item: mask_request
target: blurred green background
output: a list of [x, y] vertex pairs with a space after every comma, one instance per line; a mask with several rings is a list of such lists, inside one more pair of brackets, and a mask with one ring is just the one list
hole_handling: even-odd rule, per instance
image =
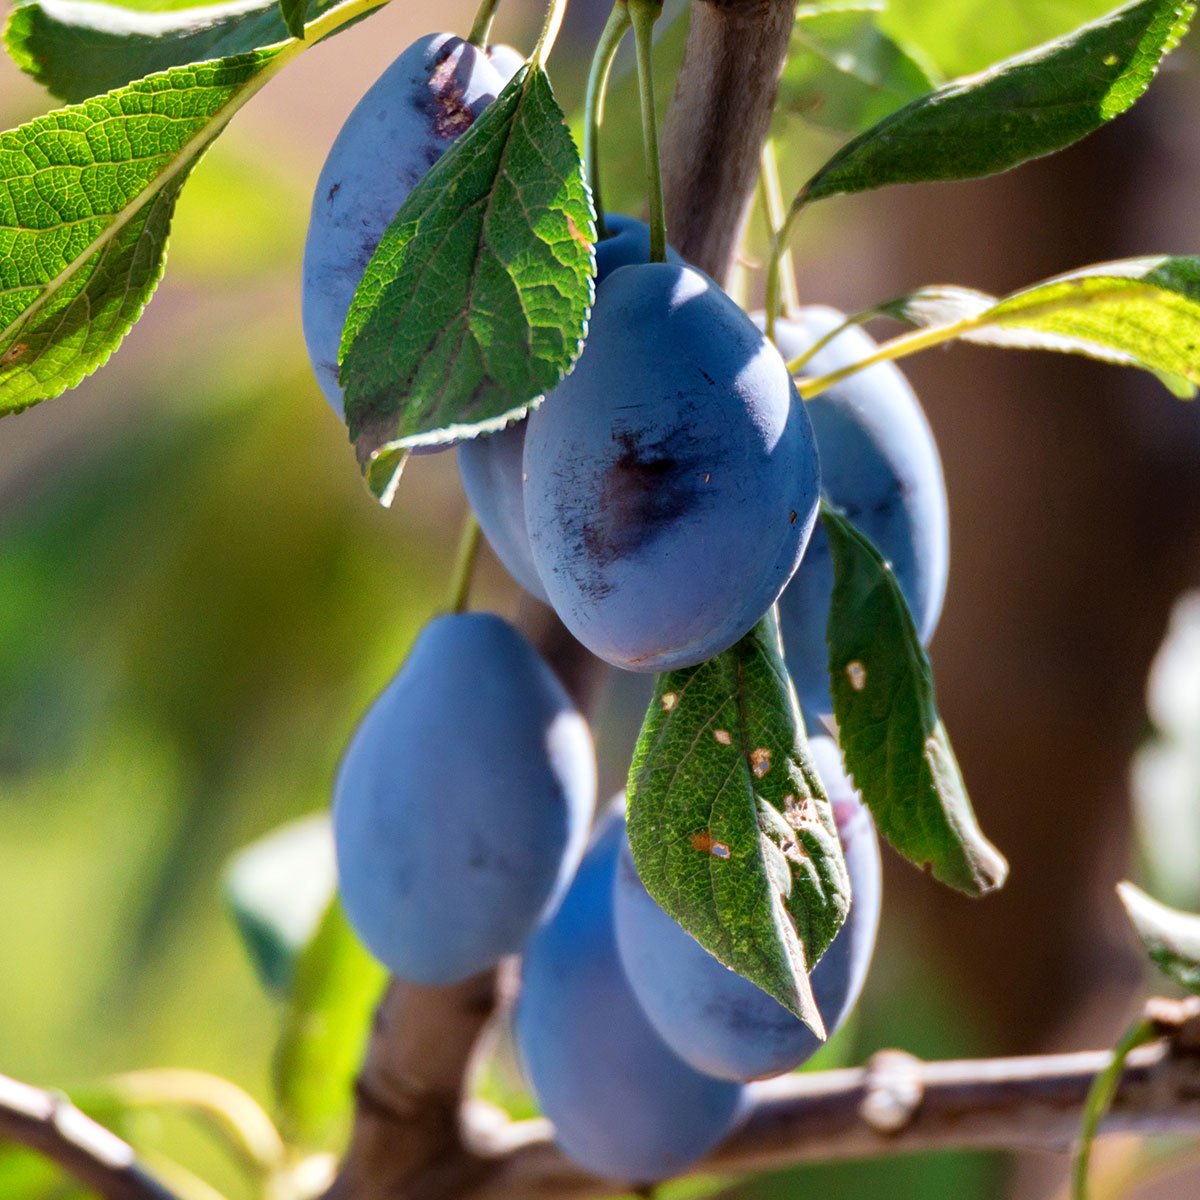
[[[434, 26], [466, 31], [474, 10], [469, 0], [408, 0], [300, 59], [232, 124], [182, 194], [164, 285], [114, 362], [71, 394], [0, 425], [0, 1071], [47, 1086], [73, 1087], [132, 1067], [187, 1066], [227, 1075], [266, 1102], [279, 1007], [258, 985], [221, 898], [221, 870], [232, 851], [286, 819], [324, 807], [337, 754], [354, 722], [442, 598], [463, 503], [449, 455], [415, 460], [392, 512], [379, 511], [361, 484], [342, 428], [309, 375], [299, 327], [299, 260], [311, 189], [329, 143], [354, 102], [402, 46]], [[1175, 594], [1200, 580], [1200, 414], [1136, 377], [1088, 363], [961, 349], [912, 364], [944, 452], [951, 497], [954, 557], [947, 614], [935, 648], [944, 710], [984, 824], [1015, 868], [1004, 896], [972, 904], [890, 859], [879, 956], [857, 1021], [838, 1051], [855, 1061], [888, 1044], [932, 1057], [1111, 1044], [1145, 985], [1110, 886], [1131, 869], [1128, 759], [1146, 731], [1143, 684]], [[1200, 78], [1184, 51], [1134, 113], [1072, 151], [999, 180], [891, 192], [823, 206], [803, 221], [797, 245], [801, 296], [854, 309], [923, 283], [956, 282], [1002, 291], [1088, 261], [1136, 253], [1196, 251]], [[741, 1196], [963, 1200], [1057, 1196], [1064, 1162], [952, 1156], [800, 1171], [743, 1187]], [[944, 74], [975, 69], [1109, 7], [1075, 0], [893, 0], [886, 22]], [[234, 1200], [245, 1192], [208, 1141], [154, 1117], [138, 1133], [209, 1175]], [[574, 0], [555, 75], [570, 107], [605, 3]], [[8, 127], [51, 104], [7, 62], [0, 66], [0, 115]], [[785, 177], [795, 181], [836, 143], [781, 126]], [[479, 575], [477, 604], [515, 612], [517, 592], [490, 558]], [[505, 0], [500, 34], [528, 48], [541, 6]], [[1165, 901], [1200, 905], [1200, 867], [1184, 862]], [[616, 718], [607, 745], [606, 778], [619, 781], [631, 723]], [[1180, 1198], [1199, 1186], [1176, 1176], [1137, 1194]], [[1100, 1157], [1119, 1176], [1133, 1152], [1119, 1145]], [[613, 123], [614, 157], [637, 133]], [[1180, 802], [1194, 816], [1200, 784]]]

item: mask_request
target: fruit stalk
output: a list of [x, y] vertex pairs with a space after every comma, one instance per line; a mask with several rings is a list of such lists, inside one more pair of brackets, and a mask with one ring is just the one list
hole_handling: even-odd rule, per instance
[[601, 34], [591, 63], [586, 91], [583, 136], [583, 151], [586, 174], [596, 212], [597, 236], [601, 241], [608, 236], [602, 201], [599, 146], [608, 80], [617, 51], [631, 24], [629, 6], [622, 0], [617, 0]]
[[653, 28], [662, 11], [662, 0], [628, 0], [627, 5], [635, 35], [639, 89], [651, 234], [651, 261], [660, 263], [666, 261], [666, 220], [664, 194], [658, 138], [658, 125], [653, 74]]
[[484, 49], [489, 43], [492, 28], [499, 5], [500, 0], [481, 0], [479, 7], [470, 32], [467, 39], [471, 44]]

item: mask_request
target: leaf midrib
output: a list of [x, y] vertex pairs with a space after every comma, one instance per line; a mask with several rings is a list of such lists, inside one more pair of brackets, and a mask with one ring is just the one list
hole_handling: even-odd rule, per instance
[[192, 163], [224, 128], [235, 112], [263, 87], [280, 67], [284, 65], [305, 43], [285, 42], [272, 58], [266, 60], [257, 73], [244, 82], [216, 112], [214, 118], [184, 144], [172, 157], [168, 168], [148, 182], [94, 240], [61, 271], [44, 285], [36, 300], [0, 333], [0, 346], [6, 345], [21, 332], [61, 287], [96, 254], [110, 244], [152, 198], [167, 188], [180, 173]]

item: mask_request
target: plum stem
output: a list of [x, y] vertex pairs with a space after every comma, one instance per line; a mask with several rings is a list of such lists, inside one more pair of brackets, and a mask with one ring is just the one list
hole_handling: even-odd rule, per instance
[[628, 5], [622, 0], [617, 0], [598, 40], [591, 64], [586, 89], [583, 136], [585, 169], [596, 215], [597, 237], [601, 240], [608, 236], [601, 196], [599, 149], [608, 80], [617, 51], [632, 23]]
[[500, 0], [481, 0], [470, 32], [466, 40], [471, 44], [482, 49], [488, 45], [493, 25]]
[[666, 261], [666, 227], [665, 204], [659, 148], [653, 73], [653, 28], [662, 11], [662, 0], [626, 0], [632, 21], [636, 45], [640, 103], [650, 212], [650, 260], [659, 263]]
[[465, 611], [468, 604], [473, 572], [481, 540], [481, 527], [473, 511], [468, 508], [462, 523], [445, 606], [447, 612], [458, 614]]
[[1155, 1040], [1160, 1032], [1153, 1021], [1145, 1016], [1141, 1016], [1128, 1027], [1115, 1048], [1110, 1062], [1106, 1068], [1098, 1073], [1088, 1092], [1084, 1105], [1076, 1154], [1072, 1165], [1071, 1200], [1087, 1200], [1089, 1167], [1092, 1147], [1101, 1123], [1109, 1112], [1126, 1067], [1129, 1056], [1134, 1050]]
[[782, 222], [777, 228], [773, 238], [768, 267], [765, 304], [767, 336], [773, 339], [776, 321], [779, 314], [783, 287], [783, 269], [791, 237], [798, 219], [807, 202], [806, 192], [801, 192], [788, 210]]
[[[543, 27], [533, 51], [530, 61], [543, 69], [555, 43], [565, 14], [567, 0], [550, 0]], [[526, 80], [534, 73], [530, 71]]]
[[[759, 183], [759, 196], [768, 237], [774, 254], [777, 234], [785, 222], [786, 214], [779, 172], [778, 158], [773, 140], [769, 137], [763, 145]], [[784, 315], [792, 314], [799, 306], [799, 298], [796, 285], [794, 264], [791, 249], [785, 244], [779, 250], [779, 270], [780, 274], [782, 307]]]
[[[860, 360], [830, 373], [797, 381], [797, 387], [803, 399], [810, 400], [844, 379], [880, 363], [899, 359], [951, 340], [984, 324], [979, 318], [972, 316], [949, 324], [904, 334], [883, 343], [872, 353]], [[787, 365], [793, 374], [803, 366], [815, 351], [842, 331], [846, 326], [857, 322], [854, 318], [844, 323], [809, 351]]]

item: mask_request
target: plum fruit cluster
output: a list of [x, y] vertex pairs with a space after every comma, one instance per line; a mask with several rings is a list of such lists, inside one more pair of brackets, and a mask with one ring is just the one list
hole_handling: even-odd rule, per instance
[[[933, 634], [947, 578], [947, 515], [939, 455], [915, 395], [893, 365], [875, 365], [803, 403], [786, 362], [818, 346], [804, 370], [824, 374], [868, 356], [874, 343], [830, 308], [804, 308], [779, 322], [775, 342], [707, 276], [672, 253], [653, 263], [645, 224], [612, 214], [596, 250], [596, 295], [585, 344], [573, 371], [520, 423], [458, 444], [457, 461], [467, 498], [493, 550], [523, 589], [553, 608], [580, 643], [617, 668], [648, 673], [694, 666], [730, 648], [778, 604], [787, 662], [803, 711], [814, 720], [831, 714], [824, 639], [834, 572], [817, 514], [821, 492], [851, 516], [891, 562], [924, 639]], [[619, 801], [595, 821], [597, 774], [589, 726], [538, 651], [509, 622], [489, 613], [449, 613], [431, 621], [353, 736], [336, 777], [333, 818], [341, 901], [361, 940], [396, 976], [426, 985], [451, 985], [519, 954], [523, 960], [513, 1028], [527, 1080], [566, 1152], [595, 1173], [641, 1184], [683, 1171], [727, 1135], [745, 1108], [747, 1082], [798, 1068], [819, 1044], [798, 1017], [712, 956], [650, 897], [633, 863]], [[406, 50], [362, 99], [339, 135], [317, 184], [304, 263], [304, 326], [315, 372], [331, 405], [343, 411], [336, 364], [345, 316], [374, 249], [412, 188], [521, 67], [519, 55], [503, 46], [484, 51], [450, 35], [430, 35]], [[812, 974], [814, 994], [831, 1030], [843, 1023], [864, 985], [880, 915], [880, 853], [873, 823], [843, 771], [836, 741], [823, 735], [810, 742], [843, 842], [853, 895], [849, 918]]]

